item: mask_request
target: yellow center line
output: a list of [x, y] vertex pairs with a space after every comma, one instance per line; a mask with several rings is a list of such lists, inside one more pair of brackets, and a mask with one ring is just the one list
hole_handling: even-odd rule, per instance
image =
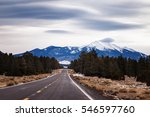
[[35, 93], [39, 93], [43, 91], [42, 90], [39, 90]]
[[[37, 91], [36, 92], [36, 93], [29, 96], [30, 97], [30, 96], [34, 96], [36, 94], [40, 93], [45, 89], [46, 89], [53, 84], [59, 80], [58, 78], [57, 80], [56, 80], [43, 88]], [[22, 100], [29, 100], [30, 98], [25, 98]]]
[[22, 100], [29, 100], [31, 98], [25, 98]]

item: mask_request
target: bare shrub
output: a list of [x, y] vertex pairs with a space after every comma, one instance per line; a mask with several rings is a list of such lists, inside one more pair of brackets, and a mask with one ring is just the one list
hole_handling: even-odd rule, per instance
[[137, 93], [137, 90], [132, 88], [133, 89], [129, 89], [129, 93]]
[[127, 93], [128, 92], [127, 89], [121, 89], [120, 88], [119, 93]]

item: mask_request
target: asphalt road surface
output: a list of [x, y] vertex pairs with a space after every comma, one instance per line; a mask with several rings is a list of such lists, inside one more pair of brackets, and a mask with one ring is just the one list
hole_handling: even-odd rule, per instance
[[64, 68], [61, 73], [54, 75], [48, 78], [32, 82], [20, 85], [3, 88], [0, 89], [0, 100], [92, 100], [93, 98], [88, 94], [77, 84], [72, 80], [68, 74], [67, 69], [65, 70]]

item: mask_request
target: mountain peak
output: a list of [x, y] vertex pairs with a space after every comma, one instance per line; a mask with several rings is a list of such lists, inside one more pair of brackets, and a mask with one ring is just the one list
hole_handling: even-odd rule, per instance
[[112, 43], [114, 40], [110, 38], [106, 38], [98, 41], [93, 42], [86, 46], [86, 47], [95, 48], [99, 50], [116, 50], [120, 52], [122, 52], [122, 48], [121, 48], [118, 46]]

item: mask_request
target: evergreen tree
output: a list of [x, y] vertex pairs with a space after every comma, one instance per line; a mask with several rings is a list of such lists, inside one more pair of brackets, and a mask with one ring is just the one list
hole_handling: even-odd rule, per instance
[[79, 59], [72, 61], [70, 67], [71, 68], [75, 70], [77, 72], [83, 73], [84, 75], [93, 76], [97, 76], [102, 77], [109, 78], [117, 80], [120, 80], [124, 78], [124, 75], [132, 76], [137, 78], [138, 81], [145, 82], [149, 85], [150, 85], [150, 56], [145, 58], [140, 58], [139, 61], [133, 60], [129, 58], [124, 58], [121, 56], [120, 56], [116, 58], [105, 56], [107, 57], [98, 57], [95, 51], [93, 49], [93, 51], [86, 53], [88, 52], [83, 52], [80, 54]]
[[20, 57], [14, 56], [11, 54], [7, 55], [9, 54], [5, 54], [1, 52], [0, 53], [0, 74], [2, 75], [17, 76], [30, 75], [44, 73], [48, 73], [52, 71], [53, 69], [57, 69], [59, 68], [59, 64], [57, 60], [55, 58], [43, 57], [39, 57], [41, 58], [32, 55], [31, 53], [27, 52], [21, 56]]

